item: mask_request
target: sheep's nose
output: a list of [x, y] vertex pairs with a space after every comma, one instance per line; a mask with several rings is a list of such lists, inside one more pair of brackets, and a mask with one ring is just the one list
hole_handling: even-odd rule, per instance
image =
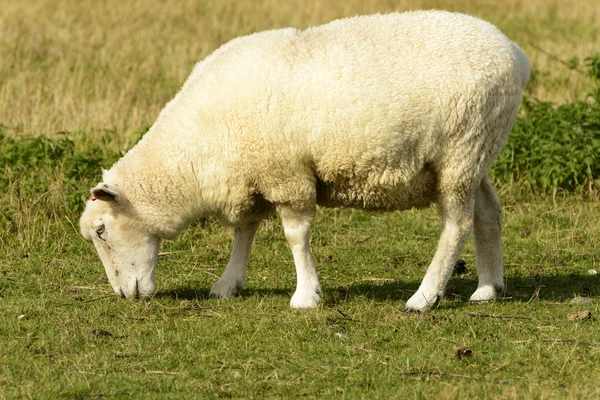
[[134, 294], [134, 299], [138, 300], [140, 297], [139, 286], [139, 282], [136, 278], [136, 282]]

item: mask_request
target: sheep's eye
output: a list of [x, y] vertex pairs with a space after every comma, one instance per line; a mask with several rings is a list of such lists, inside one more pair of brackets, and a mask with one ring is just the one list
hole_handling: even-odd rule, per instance
[[105, 226], [103, 225], [99, 227], [96, 231], [96, 232], [98, 235], [99, 236], [103, 234], [105, 230]]

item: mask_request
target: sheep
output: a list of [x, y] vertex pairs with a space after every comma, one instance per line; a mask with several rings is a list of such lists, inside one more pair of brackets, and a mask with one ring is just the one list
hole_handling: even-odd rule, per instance
[[230, 41], [195, 66], [179, 93], [169, 102], [141, 141], [103, 174], [103, 181], [93, 188], [80, 222], [81, 234], [95, 245], [114, 291], [121, 297], [146, 297], [154, 295], [156, 284], [155, 272], [161, 239], [174, 240], [190, 224], [202, 217], [216, 217], [221, 223], [234, 229], [233, 249], [223, 274], [211, 289], [210, 296], [223, 299], [236, 295], [244, 287], [250, 250], [261, 220], [277, 211], [296, 266], [297, 286], [289, 304], [296, 310], [318, 306], [321, 290], [309, 244], [309, 226], [317, 207], [352, 207], [375, 211], [403, 210], [438, 205], [441, 218], [441, 234], [435, 254], [416, 293], [406, 302], [405, 311], [428, 311], [439, 302], [466, 240], [473, 231], [479, 283], [470, 301], [493, 300], [504, 288], [501, 241], [502, 217], [500, 203], [487, 173], [507, 139], [517, 115], [522, 89], [529, 79], [530, 63], [522, 50], [491, 24], [467, 15], [440, 11], [418, 11], [342, 19], [302, 31], [292, 28], [257, 33]]

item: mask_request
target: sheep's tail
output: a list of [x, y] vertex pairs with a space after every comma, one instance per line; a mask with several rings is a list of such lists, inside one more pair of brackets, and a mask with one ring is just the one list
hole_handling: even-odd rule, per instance
[[515, 54], [516, 58], [518, 73], [521, 83], [521, 88], [524, 88], [528, 82], [530, 78], [530, 65], [528, 57], [522, 49], [516, 45], [514, 45]]

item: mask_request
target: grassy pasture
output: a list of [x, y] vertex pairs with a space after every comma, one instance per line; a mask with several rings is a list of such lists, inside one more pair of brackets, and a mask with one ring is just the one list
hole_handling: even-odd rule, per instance
[[[250, 265], [247, 288], [241, 297], [218, 302], [205, 297], [222, 270], [231, 244], [231, 233], [211, 221], [188, 230], [179, 241], [165, 244], [158, 271], [159, 293], [152, 301], [124, 301], [113, 295], [92, 247], [78, 238], [75, 231], [25, 255], [16, 251], [3, 257], [0, 286], [0, 380], [4, 397], [46, 398], [171, 398], [225, 397], [244, 398], [280, 397], [459, 398], [597, 398], [600, 394], [598, 387], [600, 354], [597, 320], [569, 321], [568, 314], [586, 309], [596, 316], [600, 311], [598, 304], [569, 305], [573, 295], [600, 297], [600, 276], [589, 276], [587, 270], [600, 268], [599, 240], [600, 210], [597, 203], [571, 198], [552, 203], [516, 201], [505, 195], [505, 243], [507, 298], [492, 304], [472, 305], [465, 303], [476, 286], [472, 245], [466, 247], [467, 274], [452, 277], [449, 294], [436, 310], [426, 315], [402, 314], [401, 307], [417, 287], [435, 247], [438, 232], [436, 211], [432, 210], [387, 214], [371, 214], [358, 211], [321, 210], [314, 225], [312, 242], [324, 291], [323, 305], [315, 310], [296, 312], [289, 309], [289, 299], [294, 289], [294, 268], [277, 218], [267, 221], [259, 232]], [[467, 346], [474, 354], [458, 361], [452, 354], [453, 345]], [[506, 318], [476, 317], [468, 313], [492, 314]]]
[[600, 35], [600, 7], [590, 0], [507, 0], [500, 2], [493, 0], [351, 0], [343, 1], [305, 0], [284, 2], [276, 0], [201, 1], [185, 0], [170, 2], [156, 0], [106, 1], [82, 0], [3, 0], [0, 12], [0, 121], [15, 134], [54, 134], [60, 131], [83, 131], [90, 135], [100, 135], [107, 129], [116, 130], [121, 138], [129, 132], [152, 124], [164, 104], [173, 97], [195, 63], [232, 38], [255, 31], [290, 26], [302, 28], [346, 16], [383, 12], [437, 8], [473, 14], [494, 23], [521, 46], [530, 57], [534, 70], [534, 78], [526, 90], [534, 97], [560, 103], [574, 100], [587, 92], [591, 84], [588, 78], [558, 63], [534, 48], [534, 44], [567, 61], [575, 57], [582, 59], [597, 52]]
[[[430, 315], [408, 315], [399, 311], [418, 286], [434, 251], [439, 231], [436, 209], [376, 215], [355, 210], [319, 210], [312, 232], [313, 250], [324, 292], [322, 305], [316, 310], [298, 312], [288, 309], [295, 282], [294, 266], [277, 217], [266, 221], [258, 233], [251, 257], [247, 287], [239, 298], [220, 301], [207, 299], [208, 290], [225, 268], [231, 245], [232, 233], [209, 219], [190, 228], [177, 242], [164, 242], [159, 263], [157, 297], [145, 302], [124, 301], [113, 295], [95, 250], [78, 235], [77, 220], [88, 188], [95, 185], [100, 167], [107, 167], [136, 141], [188, 75], [194, 63], [231, 38], [254, 31], [285, 26], [305, 27], [343, 16], [422, 8], [439, 8], [471, 13], [493, 22], [527, 51], [535, 71], [526, 96], [565, 104], [583, 96], [595, 85], [590, 78], [557, 62], [534, 45], [567, 61], [598, 53], [600, 10], [592, 1], [505, 0], [325, 1], [142, 1], [4, 0], [0, 9], [0, 149], [0, 270], [0, 398], [276, 398], [299, 397], [381, 398], [600, 398], [600, 347], [599, 322], [600, 275], [589, 275], [588, 270], [600, 270], [600, 204], [590, 195], [533, 195], [516, 183], [499, 187], [504, 213], [504, 250], [507, 288], [504, 299], [490, 304], [466, 304], [477, 283], [471, 242], [463, 253], [468, 272], [451, 279], [447, 296]], [[467, 346], [473, 355], [459, 359], [452, 354], [453, 345]], [[569, 320], [569, 313], [590, 310], [591, 320]], [[569, 304], [575, 295], [596, 299], [591, 304]], [[22, 139], [43, 134], [51, 140]]]

